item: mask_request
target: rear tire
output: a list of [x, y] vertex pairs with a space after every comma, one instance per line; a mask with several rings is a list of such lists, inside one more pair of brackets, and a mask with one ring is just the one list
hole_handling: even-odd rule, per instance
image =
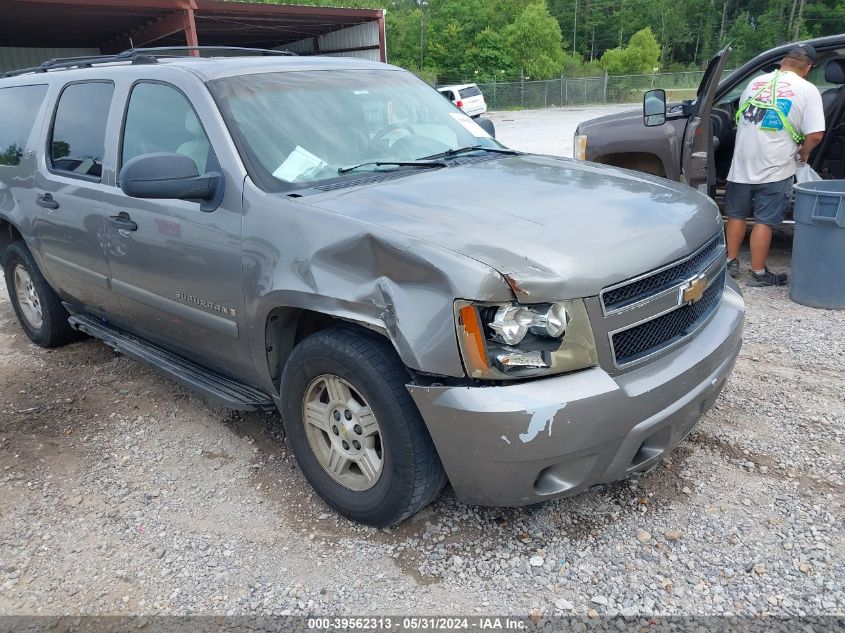
[[3, 259], [4, 275], [10, 300], [21, 327], [33, 343], [46, 348], [58, 347], [79, 338], [68, 322], [69, 315], [56, 294], [41, 273], [25, 242], [18, 240], [7, 247]]
[[380, 527], [394, 525], [428, 505], [442, 490], [445, 480], [444, 470], [424, 423], [406, 388], [411, 379], [389, 342], [379, 336], [344, 327], [335, 327], [312, 334], [295, 347], [284, 367], [281, 382], [282, 417], [287, 437], [302, 472], [323, 500], [341, 514], [354, 521]]

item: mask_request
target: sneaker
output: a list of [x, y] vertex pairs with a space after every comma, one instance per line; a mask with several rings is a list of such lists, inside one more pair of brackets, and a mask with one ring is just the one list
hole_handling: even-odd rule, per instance
[[740, 275], [740, 267], [739, 263], [738, 258], [734, 258], [727, 262], [727, 270], [732, 278], [738, 278]]
[[787, 274], [783, 273], [772, 273], [767, 267], [763, 274], [756, 274], [753, 270], [750, 272], [750, 276], [747, 282], [747, 286], [752, 287], [775, 286], [781, 286], [787, 284]]

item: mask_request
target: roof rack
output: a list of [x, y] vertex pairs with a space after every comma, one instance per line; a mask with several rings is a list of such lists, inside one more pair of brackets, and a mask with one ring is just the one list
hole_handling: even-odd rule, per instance
[[168, 54], [168, 51], [189, 53], [196, 52], [202, 57], [211, 57], [215, 55], [201, 55], [202, 51], [208, 51], [214, 53], [236, 52], [250, 55], [273, 56], [289, 56], [297, 54], [286, 50], [217, 46], [175, 46], [173, 47], [134, 48], [113, 55], [103, 55], [61, 58], [52, 58], [37, 66], [5, 72], [2, 76], [9, 77], [32, 73], [44, 73], [52, 70], [78, 68], [89, 68], [97, 64], [104, 64], [120, 62], [130, 62], [134, 64], [157, 64], [159, 58], [180, 58], [188, 55]]
[[[174, 57], [179, 55], [163, 55], [166, 51], [189, 52], [197, 52], [208, 51], [212, 53], [222, 53], [231, 52], [242, 53], [260, 56], [295, 56], [296, 53], [286, 50], [254, 48], [227, 46], [170, 46], [164, 47], [132, 48], [120, 54], [146, 54], [157, 56]], [[215, 55], [209, 55], [205, 56], [200, 53], [199, 57], [207, 57]]]

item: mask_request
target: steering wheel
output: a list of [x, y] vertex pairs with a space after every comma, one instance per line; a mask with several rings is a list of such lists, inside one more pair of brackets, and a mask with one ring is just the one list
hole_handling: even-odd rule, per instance
[[395, 131], [405, 131], [409, 135], [415, 134], [414, 130], [409, 124], [401, 122], [390, 124], [384, 127], [375, 134], [371, 141], [371, 145], [375, 145], [382, 142], [387, 135]]

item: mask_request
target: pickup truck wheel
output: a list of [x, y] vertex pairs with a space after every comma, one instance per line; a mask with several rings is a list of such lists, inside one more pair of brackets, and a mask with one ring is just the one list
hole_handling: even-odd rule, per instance
[[380, 527], [396, 524], [430, 503], [442, 489], [445, 481], [443, 468], [424, 423], [406, 388], [411, 378], [388, 342], [379, 337], [339, 326], [321, 331], [305, 339], [295, 347], [284, 367], [281, 383], [282, 415], [288, 440], [303, 474], [326, 503], [351, 520]]
[[16, 241], [7, 247], [3, 260], [4, 274], [8, 293], [15, 313], [26, 334], [35, 344], [46, 348], [57, 347], [78, 338], [77, 334], [68, 323], [68, 314], [58, 297], [42, 275], [24, 241]]

